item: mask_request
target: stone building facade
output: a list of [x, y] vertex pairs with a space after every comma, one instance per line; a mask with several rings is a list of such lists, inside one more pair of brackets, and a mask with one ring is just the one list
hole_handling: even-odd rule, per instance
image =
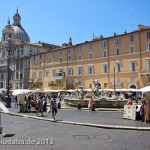
[[9, 70], [9, 86], [13, 89], [28, 89], [30, 85], [29, 75], [30, 73], [30, 56], [42, 53], [50, 50], [57, 47], [57, 46], [45, 43], [40, 42], [36, 43], [31, 43], [29, 37], [27, 33], [24, 29], [21, 24], [21, 17], [17, 9], [16, 13], [13, 17], [13, 22], [11, 25], [9, 18], [6, 25], [2, 31], [2, 38], [0, 44], [0, 88], [7, 88], [8, 82], [8, 68]]

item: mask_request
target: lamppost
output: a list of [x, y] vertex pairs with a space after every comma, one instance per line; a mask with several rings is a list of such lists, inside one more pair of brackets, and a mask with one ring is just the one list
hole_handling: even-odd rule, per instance
[[10, 92], [9, 94], [10, 90], [9, 92], [10, 88], [10, 68], [9, 70], [10, 62], [10, 58], [11, 44], [11, 39], [10, 34], [7, 40], [8, 42], [8, 52], [7, 65], [7, 102], [6, 107], [11, 108], [11, 103]]

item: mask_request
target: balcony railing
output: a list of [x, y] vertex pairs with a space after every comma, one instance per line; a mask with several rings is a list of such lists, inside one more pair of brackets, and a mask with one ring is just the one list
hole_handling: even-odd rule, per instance
[[63, 84], [61, 83], [55, 83], [51, 82], [50, 81], [49, 86], [63, 86]]
[[150, 70], [139, 70], [139, 74], [150, 74]]
[[64, 79], [64, 73], [62, 72], [58, 73], [55, 73], [53, 76], [54, 79]]

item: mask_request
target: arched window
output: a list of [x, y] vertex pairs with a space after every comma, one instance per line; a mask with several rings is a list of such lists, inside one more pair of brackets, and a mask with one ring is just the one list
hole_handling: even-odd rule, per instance
[[135, 85], [131, 85], [130, 88], [135, 89], [136, 89], [136, 86]]

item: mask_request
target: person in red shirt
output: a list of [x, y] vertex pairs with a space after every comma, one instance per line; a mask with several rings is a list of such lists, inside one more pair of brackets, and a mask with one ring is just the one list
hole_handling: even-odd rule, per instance
[[89, 110], [90, 113], [92, 110], [93, 104], [94, 102], [92, 96], [91, 96], [89, 100], [88, 106]]
[[131, 99], [130, 97], [126, 105], [132, 105], [133, 103], [132, 97]]

